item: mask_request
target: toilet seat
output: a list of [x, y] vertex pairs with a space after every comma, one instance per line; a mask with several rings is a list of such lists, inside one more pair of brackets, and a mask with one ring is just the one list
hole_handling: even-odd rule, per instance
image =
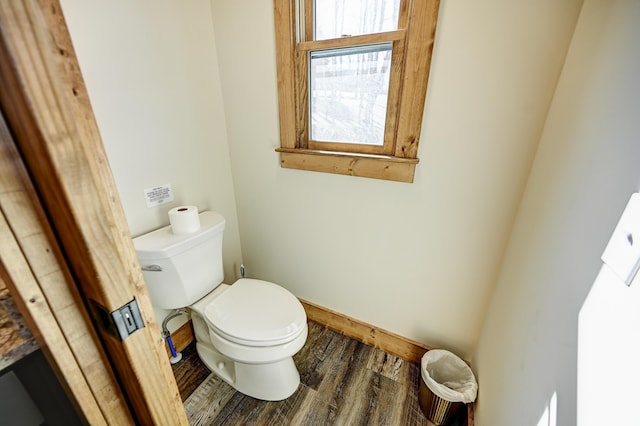
[[306, 315], [304, 309], [298, 299], [286, 289], [270, 282], [252, 279], [240, 279], [212, 300], [204, 309], [204, 315], [211, 328], [222, 337], [232, 342], [248, 346], [272, 346], [286, 343], [294, 339], [306, 328]]

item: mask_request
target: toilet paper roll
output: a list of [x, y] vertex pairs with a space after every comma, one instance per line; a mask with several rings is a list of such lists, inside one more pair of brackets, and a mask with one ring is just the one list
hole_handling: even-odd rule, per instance
[[179, 235], [194, 233], [200, 229], [200, 223], [197, 206], [180, 206], [170, 210], [168, 213], [170, 223], [173, 233]]

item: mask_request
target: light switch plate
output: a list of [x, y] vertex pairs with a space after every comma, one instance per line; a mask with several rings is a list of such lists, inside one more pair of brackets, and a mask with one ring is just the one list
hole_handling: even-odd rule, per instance
[[628, 285], [630, 285], [640, 266], [640, 194], [634, 193], [631, 198], [624, 211], [602, 256], [602, 261], [606, 264]]

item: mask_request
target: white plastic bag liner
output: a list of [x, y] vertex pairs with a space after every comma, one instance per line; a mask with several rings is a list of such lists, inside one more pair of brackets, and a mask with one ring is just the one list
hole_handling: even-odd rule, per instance
[[449, 351], [443, 350], [430, 350], [425, 354], [421, 360], [421, 375], [426, 385], [434, 394], [447, 401], [469, 403], [475, 401], [477, 394], [478, 385], [474, 375], [469, 366], [461, 359]]

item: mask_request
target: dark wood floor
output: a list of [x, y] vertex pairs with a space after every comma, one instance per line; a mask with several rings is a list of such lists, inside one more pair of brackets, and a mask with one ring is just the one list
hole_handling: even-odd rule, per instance
[[191, 425], [410, 425], [430, 425], [419, 407], [418, 390], [420, 375], [419, 366], [363, 344], [310, 321], [307, 343], [293, 358], [301, 374], [301, 384], [296, 392], [285, 401], [275, 402], [260, 401], [237, 392], [230, 386], [209, 372], [199, 359], [192, 344], [183, 353], [184, 360], [173, 368]]

